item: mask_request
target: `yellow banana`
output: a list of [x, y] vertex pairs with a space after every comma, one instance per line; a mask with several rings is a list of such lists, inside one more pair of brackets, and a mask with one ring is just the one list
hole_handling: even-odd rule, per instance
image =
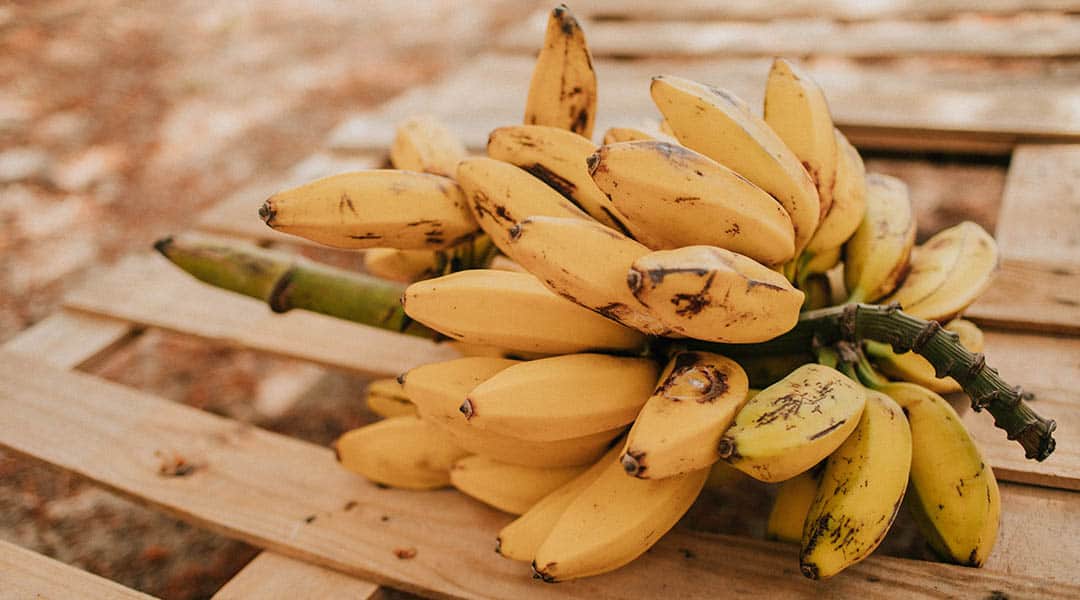
[[540, 468], [502, 463], [483, 456], [467, 456], [455, 462], [450, 472], [450, 483], [460, 491], [484, 503], [511, 514], [519, 515], [527, 511], [541, 499], [567, 483], [586, 470], [587, 466]]
[[626, 127], [613, 127], [606, 130], [602, 138], [602, 143], [606, 145], [621, 142], [645, 140], [656, 140], [655, 136], [636, 128]]
[[739, 174], [703, 155], [678, 145], [655, 141], [636, 141], [604, 146], [588, 159], [589, 171], [597, 185], [611, 200], [632, 232], [641, 231], [647, 233], [647, 245], [656, 249], [670, 249], [693, 245], [711, 245], [734, 251], [766, 264], [778, 264], [791, 259], [794, 254], [794, 236], [791, 219], [784, 208], [774, 198]]
[[907, 271], [909, 257], [915, 240], [916, 224], [907, 187], [902, 181], [891, 176], [875, 173], [866, 174], [866, 209], [860, 225], [844, 247], [845, 282], [850, 302], [875, 302], [894, 290]]
[[820, 202], [819, 221], [829, 212], [833, 199], [834, 187], [837, 177], [838, 151], [833, 122], [825, 96], [819, 85], [807, 74], [786, 59], [775, 58], [766, 83], [764, 110], [764, 120], [792, 151], [802, 163], [816, 185]]
[[724, 433], [719, 442], [720, 457], [754, 478], [767, 482], [783, 481], [807, 470], [833, 452], [847, 437], [856, 426], [863, 411], [865, 398], [862, 387], [836, 370], [819, 364], [806, 364], [791, 372], [787, 377], [763, 390], [749, 401], [736, 416], [734, 424]]
[[600, 223], [626, 232], [620, 217], [615, 210], [610, 199], [597, 186], [589, 174], [586, 159], [596, 151], [596, 146], [588, 139], [564, 129], [537, 125], [520, 125], [497, 128], [490, 133], [487, 148], [488, 156], [520, 167], [548, 185]]
[[804, 294], [792, 286], [784, 276], [742, 255], [712, 246], [688, 246], [675, 250], [656, 251], [635, 260], [628, 274], [628, 284], [632, 292], [659, 320], [678, 333], [695, 339], [735, 343], [748, 343], [765, 341], [791, 329], [797, 321]]
[[840, 248], [857, 230], [866, 212], [866, 203], [867, 189], [865, 167], [862, 159], [858, 152], [839, 130], [834, 130], [838, 152], [836, 175], [831, 204], [827, 212], [822, 218], [815, 233], [807, 245], [805, 252], [816, 257], [831, 250]]
[[678, 353], [670, 359], [653, 394], [642, 408], [629, 433], [620, 459], [628, 475], [646, 479], [660, 479], [707, 468], [719, 459], [718, 440], [747, 400], [748, 378], [735, 361], [717, 354], [691, 351]]
[[450, 178], [410, 171], [370, 170], [330, 176], [271, 196], [258, 212], [270, 228], [331, 246], [352, 249], [387, 247], [403, 249], [442, 249], [469, 239], [477, 233], [478, 226], [470, 211], [461, 188]]
[[652, 98], [682, 144], [703, 154], [738, 173], [776, 198], [789, 214], [794, 228], [795, 252], [800, 253], [816, 230], [820, 214], [820, 201], [813, 181], [799, 160], [762, 118], [753, 114], [747, 104], [729, 92], [677, 77], [663, 76], [654, 78], [651, 87]]
[[510, 250], [517, 260], [552, 291], [582, 306], [639, 331], [652, 335], [672, 335], [670, 329], [654, 316], [632, 293], [626, 283], [628, 270], [634, 261], [650, 252], [649, 248], [597, 222], [571, 218], [537, 216], [523, 220], [513, 229], [509, 240]]
[[347, 469], [357, 473], [374, 482], [398, 488], [420, 490], [434, 489], [450, 485], [450, 468], [456, 460], [466, 455], [466, 451], [455, 445], [448, 435], [432, 424], [413, 416], [400, 416], [390, 418], [347, 432], [335, 441], [334, 448], [339, 462]]
[[442, 266], [446, 259], [445, 254], [440, 251], [426, 250], [401, 250], [394, 248], [372, 248], [365, 251], [363, 258], [365, 269], [372, 274], [385, 279], [409, 283], [441, 274]]
[[800, 274], [805, 276], [807, 275], [822, 274], [826, 273], [838, 264], [842, 257], [842, 244], [831, 249], [827, 249], [811, 256], [808, 254], [810, 250], [804, 251], [804, 256], [810, 256], [800, 270]]
[[855, 430], [827, 461], [815, 499], [806, 516], [800, 556], [800, 569], [810, 579], [828, 578], [868, 557], [883, 540], [898, 512], [905, 492], [912, 463], [912, 435], [902, 410], [889, 396], [873, 390], [866, 390], [866, 407]]
[[989, 555], [996, 541], [999, 526], [1001, 507], [1000, 493], [993, 471], [986, 463], [973, 439], [950, 404], [936, 394], [918, 385], [907, 383], [893, 383], [881, 389], [905, 409], [909, 420], [913, 445], [908, 506], [932, 548], [946, 560], [970, 566], [981, 566]]
[[[934, 366], [919, 354], [912, 352], [896, 354], [889, 345], [878, 342], [865, 341], [866, 352], [882, 372], [892, 378], [915, 383], [940, 394], [952, 393], [961, 391], [960, 385], [952, 377], [938, 378]], [[982, 331], [972, 322], [962, 319], [954, 319], [943, 327], [957, 334], [962, 345], [971, 352], [982, 352], [984, 345], [984, 337]]]
[[816, 497], [823, 470], [822, 468], [813, 468], [779, 484], [766, 526], [766, 538], [800, 545], [807, 515]]
[[405, 312], [412, 318], [454, 339], [474, 344], [491, 345], [511, 350], [557, 354], [595, 350], [636, 351], [643, 347], [645, 340], [643, 335], [554, 294], [531, 274], [477, 268], [415, 283], [406, 288], [402, 301]]
[[708, 468], [662, 479], [639, 479], [626, 476], [619, 461], [611, 461], [595, 481], [581, 491], [560, 516], [548, 536], [537, 550], [533, 563], [534, 576], [547, 582], [564, 581], [608, 572], [629, 563], [654, 545], [687, 511], [700, 492], [709, 474]]
[[808, 274], [800, 284], [800, 289], [804, 290], [805, 298], [803, 308], [804, 311], [813, 310], [830, 306], [832, 302], [832, 296], [831, 283], [828, 277], [824, 274]]
[[395, 169], [430, 173], [447, 177], [454, 177], [457, 163], [467, 156], [466, 149], [459, 139], [442, 123], [431, 115], [421, 115], [408, 118], [399, 123], [390, 151], [390, 160]]
[[538, 441], [551, 441], [588, 435], [610, 430], [631, 423], [649, 396], [658, 379], [659, 367], [652, 359], [613, 356], [587, 353], [562, 355], [513, 365], [489, 378], [472, 390], [460, 408], [470, 425], [509, 436]]
[[409, 400], [400, 383], [395, 378], [373, 380], [367, 385], [366, 394], [366, 404], [369, 410], [382, 417], [387, 418], [399, 416], [415, 416], [417, 413], [415, 405]]
[[544, 42], [534, 68], [527, 98], [524, 123], [528, 124], [553, 126], [569, 130], [591, 139], [596, 114], [597, 82], [583, 32], [568, 8], [561, 4], [551, 12], [547, 25]]
[[998, 265], [997, 242], [981, 227], [969, 220], [936, 234], [913, 251], [908, 274], [901, 285], [883, 302], [899, 302], [906, 313], [923, 319], [945, 321], [959, 314], [988, 288]]

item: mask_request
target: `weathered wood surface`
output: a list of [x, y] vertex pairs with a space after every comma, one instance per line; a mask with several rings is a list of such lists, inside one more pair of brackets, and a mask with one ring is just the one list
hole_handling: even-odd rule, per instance
[[62, 600], [75, 598], [89, 600], [151, 600], [153, 597], [7, 542], [0, 540], [0, 600], [28, 600], [35, 599]]
[[213, 596], [213, 600], [290, 600], [321, 599], [376, 600], [381, 594], [379, 586], [353, 577], [271, 552], [263, 552], [247, 565]]
[[[454, 492], [412, 492], [379, 488], [339, 468], [328, 450], [202, 412], [83, 374], [66, 372], [14, 354], [0, 352], [0, 445], [64, 468], [195, 523], [284, 554], [428, 596], [473, 598], [538, 598], [713, 597], [718, 589], [788, 597], [892, 597], [903, 588], [907, 597], [955, 596], [984, 597], [996, 592], [1019, 597], [1076, 597], [1080, 592], [1073, 564], [1039, 558], [1064, 553], [1075, 556], [1075, 536], [1062, 535], [1056, 543], [1029, 549], [1011, 573], [875, 556], [828, 582], [814, 583], [799, 576], [794, 547], [735, 537], [673, 532], [634, 564], [608, 575], [552, 586], [532, 581], [525, 565], [503, 560], [490, 550], [495, 531], [511, 519]], [[1058, 532], [1076, 531], [1075, 508], [1066, 514], [1004, 512], [1001, 541], [1027, 537], [1032, 519], [1052, 523]], [[413, 559], [398, 559], [395, 550], [416, 550]], [[1026, 487], [1014, 486], [1017, 494], [1025, 495]]]
[[56, 367], [73, 369], [82, 366], [102, 354], [126, 341], [133, 332], [133, 324], [123, 320], [61, 309], [17, 335], [2, 346], [5, 350], [31, 357]]
[[694, 20], [707, 19], [762, 20], [799, 17], [827, 17], [843, 21], [851, 21], [894, 18], [931, 19], [953, 16], [958, 13], [976, 13], [984, 15], [1004, 15], [1035, 11], [1080, 12], [1080, 2], [1075, 0], [892, 0], [871, 2], [866, 0], [759, 0], [752, 2], [717, 2], [713, 0], [674, 0], [662, 2], [647, 0], [593, 0], [571, 6], [576, 15], [612, 20]]

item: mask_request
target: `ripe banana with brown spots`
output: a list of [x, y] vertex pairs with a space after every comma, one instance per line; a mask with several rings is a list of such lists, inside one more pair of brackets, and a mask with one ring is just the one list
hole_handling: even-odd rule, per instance
[[450, 473], [451, 484], [460, 491], [490, 506], [511, 514], [520, 515], [527, 511], [540, 500], [555, 490], [569, 482], [586, 470], [588, 466], [554, 467], [550, 468], [515, 465], [499, 462], [487, 457], [477, 455], [460, 458], [452, 467]]
[[439, 120], [429, 115], [418, 115], [406, 119], [398, 124], [395, 137], [390, 150], [390, 160], [395, 169], [424, 172], [453, 178], [455, 174], [457, 163], [467, 156], [466, 149], [459, 139]]
[[844, 269], [845, 283], [850, 302], [875, 302], [892, 292], [907, 273], [909, 258], [915, 241], [916, 223], [907, 186], [903, 181], [891, 176], [871, 172], [865, 178], [867, 190], [864, 216], [856, 231], [844, 246]]
[[[866, 212], [866, 202], [867, 190], [865, 166], [859, 153], [839, 130], [834, 130], [838, 152], [835, 184], [829, 209], [822, 219], [803, 253], [817, 259], [824, 254], [840, 249], [857, 230]], [[815, 272], [822, 272], [839, 260], [838, 254], [836, 260], [823, 269], [819, 265]]]
[[344, 468], [357, 473], [376, 483], [404, 489], [423, 490], [440, 488], [450, 484], [450, 469], [456, 460], [466, 455], [467, 451], [456, 445], [447, 434], [434, 425], [415, 416], [400, 416], [386, 419], [345, 433], [333, 443], [338, 460]]
[[596, 115], [597, 89], [596, 77], [583, 31], [577, 21], [565, 5], [560, 5], [551, 12], [546, 29], [544, 41], [533, 71], [526, 102], [524, 122], [531, 125], [544, 125], [566, 129], [587, 138], [591, 138]]

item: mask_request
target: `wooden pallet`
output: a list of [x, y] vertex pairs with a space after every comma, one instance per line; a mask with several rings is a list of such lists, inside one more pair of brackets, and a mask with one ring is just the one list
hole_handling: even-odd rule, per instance
[[[996, 231], [1004, 266], [995, 286], [968, 313], [987, 329], [987, 356], [1005, 377], [1038, 394], [1037, 409], [1059, 422], [1058, 450], [1046, 463], [1032, 463], [981, 414], [963, 415], [1001, 482], [1004, 512], [998, 545], [983, 570], [876, 555], [828, 583], [809, 582], [798, 575], [794, 549], [781, 544], [677, 529], [635, 564], [608, 575], [551, 587], [532, 582], [524, 568], [490, 552], [494, 533], [511, 518], [451, 491], [421, 493], [382, 489], [340, 469], [329, 450], [176, 404], [79, 372], [151, 326], [368, 375], [386, 376], [454, 354], [442, 346], [302, 312], [274, 316], [260, 303], [201, 285], [151, 254], [132, 255], [66, 299], [63, 309], [3, 345], [0, 357], [0, 447], [70, 470], [125, 496], [266, 550], [217, 594], [216, 598], [377, 597], [382, 585], [438, 597], [471, 598], [714, 596], [719, 589], [785, 596], [894, 596], [901, 587], [910, 596], [1079, 597], [1080, 577], [1075, 568], [1080, 530], [1080, 210], [1080, 64], [1054, 60], [1044, 69], [1014, 71], [1011, 61], [1074, 55], [1078, 32], [1074, 16], [1050, 16], [1049, 11], [1080, 12], [1080, 3], [1061, 0], [909, 2], [652, 3], [604, 0], [582, 11], [601, 75], [600, 129], [610, 124], [634, 124], [656, 115], [647, 97], [647, 75], [668, 72], [724, 84], [753, 102], [760, 98], [767, 58], [734, 58], [723, 43], [690, 43], [733, 35], [720, 18], [744, 20], [742, 32], [785, 31], [785, 40], [813, 30], [827, 16], [838, 39], [824, 46], [740, 46], [739, 54], [767, 54], [783, 49], [813, 55], [809, 65], [825, 86], [839, 122], [861, 148], [1009, 153], [1011, 160]], [[430, 112], [445, 118], [473, 149], [482, 149], [490, 128], [519, 120], [537, 35], [535, 17], [502, 41], [502, 52], [483, 56], [435, 85], [412, 91], [379, 109], [346, 122], [320, 151], [279, 180], [241, 191], [201, 216], [197, 228], [263, 243], [297, 243], [262, 226], [254, 211], [270, 191], [321, 175], [382, 164], [395, 121], [411, 113]], [[0, 543], [0, 597], [138, 598], [146, 596], [8, 544]], [[994, 55], [996, 61], [973, 69], [968, 62], [855, 61], [850, 57], [909, 52], [892, 38], [866, 34], [885, 23], [933, 33], [958, 12], [982, 15], [957, 40], [928, 34], [927, 53]], [[1027, 25], [1052, 28], [1054, 34], [1010, 46], [992, 25], [1032, 6], [1041, 10]], [[629, 49], [617, 39], [647, 19], [667, 21], [680, 35], [658, 34]], [[195, 468], [170, 471], [177, 456]], [[412, 560], [396, 557], [402, 547], [418, 551]]]

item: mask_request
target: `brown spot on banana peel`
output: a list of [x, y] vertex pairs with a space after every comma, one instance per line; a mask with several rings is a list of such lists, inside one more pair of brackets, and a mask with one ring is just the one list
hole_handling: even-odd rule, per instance
[[557, 582], [556, 578], [547, 572], [558, 564], [555, 562], [550, 562], [545, 565], [543, 569], [538, 569], [535, 559], [531, 564], [532, 574], [533, 578], [542, 580], [545, 583], [555, 583]]
[[[601, 158], [602, 148], [601, 150], [592, 154], [586, 158], [586, 165], [591, 176], [595, 176], [602, 162]], [[606, 172], [606, 168], [600, 171], [601, 172]]]
[[820, 438], [826, 435], [832, 431], [840, 427], [845, 423], [846, 423], [846, 419], [843, 419], [810, 436], [808, 439], [811, 440], [815, 440]]
[[619, 459], [627, 475], [640, 478], [647, 478], [646, 474], [647, 468], [644, 461], [645, 456], [645, 452], [631, 450], [627, 450]]
[[552, 171], [542, 164], [535, 163], [524, 167], [525, 170], [557, 191], [569, 201], [579, 208], [582, 208], [573, 195], [576, 191], [576, 184]]
[[347, 207], [352, 214], [357, 214], [357, 211], [349, 195], [343, 192], [339, 200], [339, 212], [344, 212]]
[[258, 212], [259, 217], [269, 226], [273, 228], [274, 226], [274, 220], [276, 216], [276, 210], [274, 207], [274, 198], [272, 197], [268, 199], [259, 207]]

